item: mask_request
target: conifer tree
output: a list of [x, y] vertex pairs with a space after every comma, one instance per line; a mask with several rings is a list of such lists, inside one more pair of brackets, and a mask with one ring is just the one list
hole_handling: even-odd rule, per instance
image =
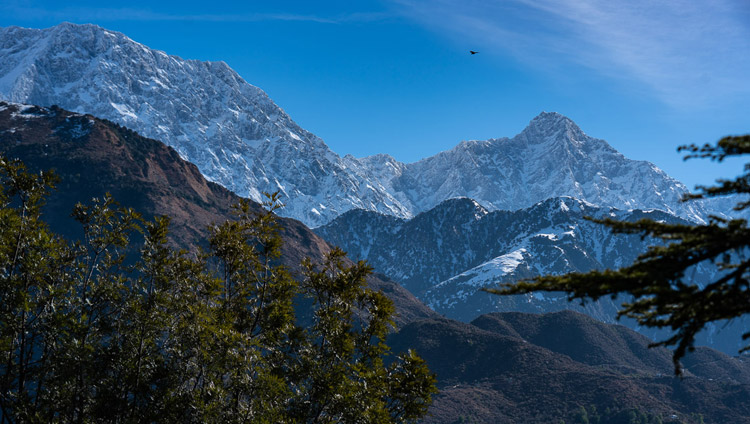
[[[382, 293], [369, 290], [364, 283], [371, 270], [365, 263], [346, 265], [343, 252], [335, 248], [321, 265], [306, 261], [304, 282], [295, 281], [279, 262], [281, 242], [274, 213], [278, 197], [270, 196], [265, 213], [254, 214], [248, 200], [237, 204], [235, 218], [210, 228], [207, 251], [188, 253], [168, 245], [168, 217], [158, 217], [149, 222], [132, 209], [120, 207], [109, 195], [75, 207], [72, 215], [83, 227], [83, 240], [72, 243], [53, 233], [42, 218], [45, 198], [57, 179], [50, 172], [30, 173], [20, 161], [0, 159], [0, 424], [8, 423], [237, 422], [280, 423], [315, 422], [413, 422], [425, 414], [435, 389], [435, 379], [421, 359], [412, 352], [394, 358], [384, 341], [392, 323], [393, 304]], [[312, 325], [298, 323], [295, 301], [302, 297], [312, 298]]]
[[[635, 319], [641, 326], [671, 329], [671, 336], [651, 346], [676, 346], [673, 355], [676, 373], [680, 372], [679, 360], [689, 351], [693, 350], [696, 334], [709, 323], [737, 318], [750, 313], [750, 230], [746, 219], [730, 219], [712, 216], [705, 225], [670, 224], [644, 219], [634, 222], [626, 222], [609, 219], [593, 220], [609, 227], [616, 233], [636, 234], [662, 241], [637, 258], [633, 264], [617, 270], [592, 271], [587, 273], [572, 273], [560, 276], [543, 276], [502, 286], [489, 292], [506, 295], [528, 293], [540, 290], [567, 292], [569, 300], [594, 300], [607, 296], [616, 297], [624, 294], [626, 299], [618, 315]], [[717, 186], [699, 186], [697, 193], [686, 196], [683, 201], [736, 194], [738, 201], [733, 210], [740, 212], [750, 210], [750, 162], [744, 166], [744, 173], [732, 180], [719, 180]], [[707, 158], [720, 162], [729, 157], [750, 154], [750, 135], [723, 137], [716, 145], [682, 146], [679, 150], [689, 152], [685, 158]], [[711, 263], [718, 271], [713, 281], [700, 285], [690, 280], [691, 270], [698, 265]], [[742, 336], [743, 340], [750, 339], [749, 331]]]

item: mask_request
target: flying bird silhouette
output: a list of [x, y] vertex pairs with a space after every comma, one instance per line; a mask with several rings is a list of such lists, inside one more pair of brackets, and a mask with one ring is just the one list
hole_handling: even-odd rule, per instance
[[473, 55], [478, 53], [480, 52], [476, 51], [470, 50], [470, 54]]

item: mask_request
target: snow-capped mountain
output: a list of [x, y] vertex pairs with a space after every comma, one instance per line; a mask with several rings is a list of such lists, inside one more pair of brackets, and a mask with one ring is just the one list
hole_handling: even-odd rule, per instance
[[[397, 332], [390, 335], [387, 342], [394, 352], [418, 351], [438, 378], [439, 393], [434, 396], [427, 423], [453, 423], [465, 421], [465, 416], [480, 422], [556, 422], [562, 413], [570, 417], [584, 405], [596, 404], [601, 412], [613, 405], [639, 405], [640, 410], [704, 414], [708, 422], [743, 422], [750, 408], [739, 400], [747, 399], [750, 380], [750, 363], [701, 347], [683, 359], [688, 375], [678, 383], [668, 377], [673, 369], [669, 350], [646, 348], [651, 341], [619, 326], [606, 325], [572, 312], [542, 315], [515, 313], [485, 315], [468, 324], [442, 318], [390, 280], [371, 275], [368, 285], [383, 292], [395, 303]], [[206, 181], [194, 165], [181, 160], [176, 151], [115, 124], [87, 115], [71, 113], [62, 109], [0, 102], [0, 149], [5, 156], [22, 159], [31, 172], [53, 168], [61, 181], [46, 199], [44, 218], [52, 231], [74, 240], [82, 236], [69, 213], [75, 203], [110, 191], [123, 207], [132, 207], [147, 216], [170, 215], [170, 238], [176, 245], [188, 248], [204, 241], [209, 223], [227, 220], [238, 197], [221, 187]], [[280, 220], [283, 243], [281, 261], [294, 271], [304, 256], [318, 263], [332, 247], [298, 222], [286, 219]], [[457, 227], [467, 226], [489, 214], [472, 201], [449, 201], [455, 208], [434, 215], [445, 223], [457, 211]], [[374, 232], [395, 232], [392, 224], [399, 219], [377, 214], [378, 224], [370, 229]], [[501, 260], [502, 266], [511, 266], [512, 256]], [[254, 204], [252, 210], [260, 210], [260, 205]]]
[[[397, 175], [384, 183], [396, 197], [400, 194], [408, 198], [412, 210], [416, 212], [428, 210], [446, 199], [463, 196], [474, 199], [490, 210], [514, 210], [527, 207], [552, 197], [571, 196], [594, 204], [622, 209], [659, 209], [692, 219], [699, 219], [704, 211], [695, 203], [681, 203], [679, 198], [689, 190], [649, 162], [629, 160], [604, 141], [586, 135], [573, 121], [558, 113], [541, 113], [519, 134], [510, 139], [506, 138], [463, 142], [453, 149], [405, 166]], [[379, 163], [388, 166], [388, 162], [381, 159]]]
[[284, 214], [301, 220], [310, 225], [320, 224], [351, 208], [365, 208], [397, 215], [409, 214], [383, 189], [366, 175], [349, 168], [357, 162], [343, 159], [330, 150], [321, 139], [301, 128], [260, 89], [246, 82], [225, 63], [185, 60], [144, 46], [119, 33], [95, 26], [65, 23], [43, 30], [14, 27], [0, 28], [0, 97], [10, 101], [48, 106], [54, 104], [74, 111], [88, 113], [120, 123], [148, 137], [162, 141], [176, 149], [184, 158], [196, 164], [204, 175], [241, 195], [261, 201], [261, 192], [281, 191], [286, 205]]
[[296, 218], [313, 227], [326, 223], [349, 209], [363, 209], [408, 219], [452, 197], [469, 196], [489, 210], [524, 208], [551, 197], [572, 196], [596, 204], [626, 209], [637, 208], [662, 209], [690, 219], [699, 219], [706, 215], [698, 203], [682, 204], [678, 199], [688, 189], [648, 162], [628, 160], [603, 141], [588, 136], [569, 119], [557, 113], [543, 113], [533, 119], [524, 131], [512, 138], [462, 142], [454, 148], [412, 164], [404, 164], [385, 154], [360, 159], [334, 154], [321, 139], [301, 128], [260, 89], [246, 82], [225, 63], [187, 60], [148, 48], [118, 33], [95, 26], [64, 23], [44, 30], [14, 27], [0, 28], [0, 98], [17, 102], [59, 106], [112, 120], [174, 147], [183, 157], [196, 164], [204, 175], [240, 194], [260, 201], [262, 192], [281, 191], [286, 206], [281, 215]]

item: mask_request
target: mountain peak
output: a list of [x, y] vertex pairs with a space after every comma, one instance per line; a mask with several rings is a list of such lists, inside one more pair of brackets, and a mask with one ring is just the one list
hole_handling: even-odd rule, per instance
[[55, 26], [49, 28], [49, 29], [58, 31], [63, 30], [67, 30], [74, 29], [72, 30], [88, 29], [100, 31], [105, 31], [103, 28], [97, 25], [89, 23], [83, 24], [79, 24], [65, 21]]
[[530, 126], [535, 125], [566, 125], [570, 124], [575, 125], [575, 123], [569, 118], [557, 112], [550, 112], [542, 111], [535, 117], [530, 121]]
[[17, 27], [12, 27], [0, 28], [0, 31], [10, 31], [19, 32], [19, 36], [22, 34], [26, 34], [55, 42], [62, 40], [69, 41], [68, 39], [73, 38], [78, 42], [85, 41], [96, 41], [101, 42], [109, 39], [109, 44], [126, 40], [135, 44], [135, 42], [122, 33], [106, 29], [94, 24], [80, 24], [68, 22], [63, 22], [59, 24], [45, 29], [40, 29]]
[[125, 39], [131, 42], [135, 42], [124, 34], [117, 31], [107, 29], [95, 24], [89, 23], [80, 24], [69, 22], [63, 22], [59, 24], [42, 30], [42, 32], [57, 34], [71, 33], [77, 36], [80, 36], [84, 34], [88, 34], [107, 35], [114, 36], [114, 39]]
[[574, 141], [579, 141], [587, 136], [574, 121], [567, 117], [557, 112], [547, 112], [543, 111], [529, 122], [528, 126], [521, 133], [537, 139], [546, 139], [551, 137], [558, 138], [555, 136], [565, 135], [565, 138]]
[[[281, 191], [286, 206], [284, 213], [314, 225], [327, 221], [349, 208], [347, 200], [356, 196], [365, 205], [377, 205], [381, 212], [393, 203], [374, 181], [361, 181], [345, 169], [346, 164], [317, 137], [301, 128], [260, 89], [246, 82], [224, 62], [208, 62], [188, 60], [149, 48], [120, 33], [91, 24], [80, 25], [66, 22], [47, 29], [0, 28], [0, 98], [15, 102], [48, 106], [55, 104], [66, 109], [90, 114], [116, 122], [175, 148], [182, 157], [196, 164], [206, 177], [244, 196], [262, 200], [261, 192]], [[362, 193], [344, 197], [336, 206], [328, 201], [340, 187], [362, 187]]]
[[469, 222], [479, 220], [490, 212], [476, 201], [468, 197], [463, 196], [459, 196], [442, 201], [439, 205], [424, 213], [426, 217], [431, 214], [435, 214], [445, 217], [442, 220], [448, 221], [452, 219]]

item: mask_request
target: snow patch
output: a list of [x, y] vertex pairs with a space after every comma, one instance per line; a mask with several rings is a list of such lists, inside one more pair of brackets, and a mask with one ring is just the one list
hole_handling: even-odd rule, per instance
[[137, 120], [138, 118], [137, 116], [131, 109], [128, 105], [116, 103], [111, 102], [110, 105], [122, 116], [126, 118], [125, 121], [128, 121], [127, 117], [131, 120]]
[[292, 138], [299, 141], [304, 141], [298, 135], [291, 131], [288, 131], [288, 133], [290, 136]]
[[514, 271], [517, 267], [523, 260], [523, 253], [527, 252], [525, 248], [521, 248], [512, 252], [496, 258], [487, 263], [490, 264], [500, 270], [503, 274], [508, 274]]

